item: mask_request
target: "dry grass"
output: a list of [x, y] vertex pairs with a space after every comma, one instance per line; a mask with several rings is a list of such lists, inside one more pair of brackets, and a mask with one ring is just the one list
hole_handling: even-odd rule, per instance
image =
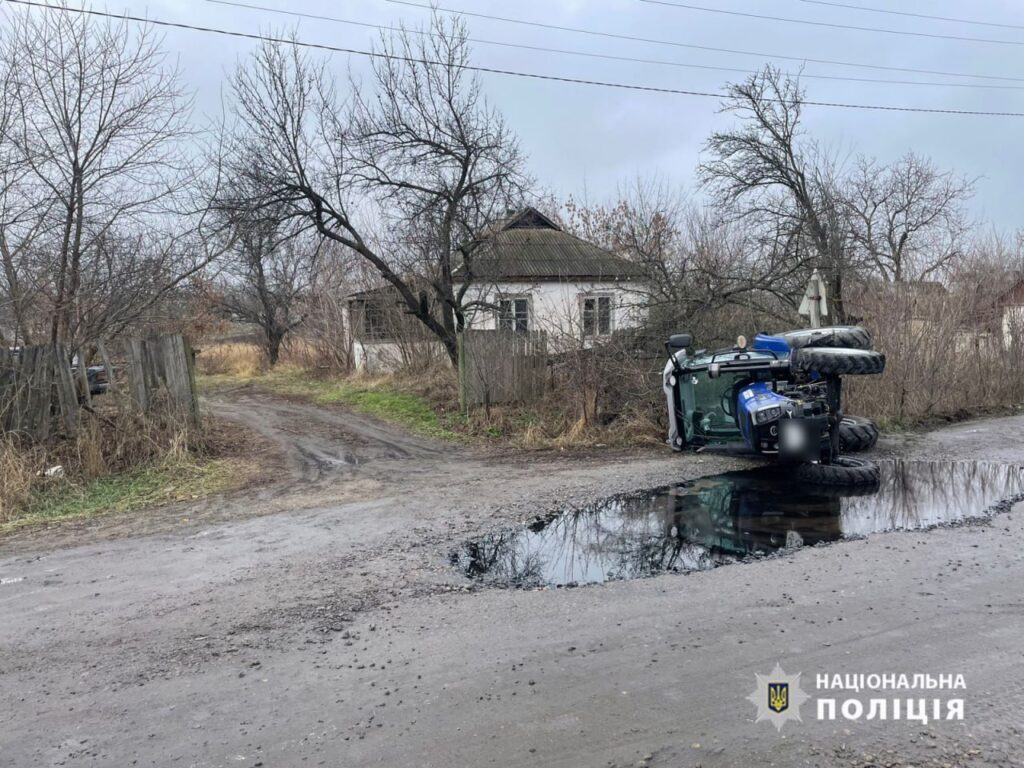
[[240, 478], [253, 476], [258, 468], [233, 459], [169, 460], [123, 473], [106, 475], [87, 482], [53, 482], [34, 490], [30, 503], [19, 509], [15, 515], [6, 520], [0, 519], [0, 535], [29, 526], [147, 509], [169, 503], [193, 500], [242, 487]]
[[578, 405], [569, 398], [550, 397], [541, 402], [525, 405], [492, 406], [489, 412], [482, 408], [473, 410], [468, 417], [460, 417], [455, 428], [461, 433], [478, 439], [503, 443], [525, 450], [620, 448], [660, 445], [663, 441], [663, 427], [648, 416], [644, 410], [630, 408], [604, 423], [599, 423], [579, 415]]
[[215, 492], [244, 484], [254, 473], [246, 470], [240, 458], [224, 447], [238, 449], [246, 440], [222, 441], [217, 436], [217, 429], [208, 424], [201, 427], [182, 413], [165, 405], [148, 414], [107, 401], [97, 401], [96, 413], [83, 412], [77, 435], [70, 439], [56, 439], [41, 447], [9, 435], [0, 439], [0, 532], [37, 521], [137, 508], [156, 503]]
[[954, 291], [921, 298], [899, 294], [880, 297], [867, 306], [863, 323], [874, 332], [875, 347], [887, 355], [886, 371], [882, 376], [850, 377], [844, 380], [846, 408], [849, 412], [872, 417], [885, 424], [906, 426], [940, 420], [959, 419], [983, 413], [1014, 408], [1024, 404], [1024, 349], [1005, 346], [997, 314], [988, 319], [976, 309], [981, 304], [969, 286], [958, 286]]
[[0, 523], [4, 522], [12, 517], [29, 502], [33, 488], [37, 483], [37, 467], [39, 463], [36, 451], [20, 449], [13, 437], [4, 435], [0, 440]]
[[253, 377], [265, 369], [264, 355], [255, 345], [244, 343], [221, 343], [201, 346], [196, 357], [198, 371], [203, 374], [210, 375], [226, 375], [240, 377]]
[[[222, 375], [245, 378], [251, 378], [267, 372], [269, 368], [265, 353], [257, 344], [250, 342], [213, 342], [206, 344], [200, 344], [197, 356], [197, 368], [199, 373], [206, 375]], [[325, 352], [315, 344], [300, 338], [291, 338], [284, 343], [275, 370], [313, 370], [333, 368], [335, 362], [325, 359]]]

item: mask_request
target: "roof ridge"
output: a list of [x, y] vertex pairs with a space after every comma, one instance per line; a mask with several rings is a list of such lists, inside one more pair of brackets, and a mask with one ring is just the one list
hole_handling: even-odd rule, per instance
[[549, 229], [560, 232], [565, 232], [555, 221], [535, 207], [531, 205], [527, 205], [517, 212], [508, 216], [506, 220], [491, 236], [497, 232], [518, 228], [514, 226], [529, 214], [536, 215], [547, 227], [520, 227], [524, 229]]

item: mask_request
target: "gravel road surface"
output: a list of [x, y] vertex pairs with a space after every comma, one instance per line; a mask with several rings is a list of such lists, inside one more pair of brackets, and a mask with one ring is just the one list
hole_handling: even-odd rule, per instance
[[[364, 416], [246, 393], [209, 404], [219, 414], [250, 426], [274, 446], [273, 478], [259, 489], [199, 504], [27, 533], [0, 542], [0, 766], [829, 766], [1024, 765], [1024, 506], [999, 514], [989, 524], [881, 535], [709, 571], [573, 589], [523, 590], [480, 588], [449, 567], [447, 553], [466, 537], [525, 521], [548, 509], [753, 464], [750, 460], [707, 453], [682, 457], [659, 450], [572, 455], [488, 452], [413, 438]], [[962, 673], [967, 683], [964, 721], [816, 720], [813, 700], [780, 731], [760, 721], [747, 697], [778, 662], [812, 694], [818, 673]], [[883, 444], [880, 450], [923, 458], [983, 459], [1024, 464], [1024, 416], [970, 423]]]

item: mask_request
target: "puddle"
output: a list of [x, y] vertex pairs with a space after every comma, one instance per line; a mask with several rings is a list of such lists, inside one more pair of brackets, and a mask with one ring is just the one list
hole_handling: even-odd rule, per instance
[[452, 563], [470, 578], [511, 586], [573, 585], [649, 576], [660, 572], [701, 570], [790, 547], [810, 546], [884, 531], [920, 529], [986, 516], [1000, 503], [1024, 496], [1024, 467], [988, 463], [881, 461], [881, 484], [875, 489], [837, 488], [800, 484], [777, 466], [733, 472], [635, 494], [612, 497], [586, 508], [556, 513], [523, 528], [511, 529], [471, 540], [451, 554]]

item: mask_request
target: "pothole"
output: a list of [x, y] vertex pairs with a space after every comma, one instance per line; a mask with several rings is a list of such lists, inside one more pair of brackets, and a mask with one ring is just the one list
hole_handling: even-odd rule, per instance
[[985, 517], [1004, 504], [1024, 497], [1024, 467], [976, 462], [889, 461], [880, 463], [881, 481], [877, 488], [835, 487], [799, 484], [784, 467], [774, 466], [726, 473], [643, 492], [611, 497], [587, 507], [557, 511], [525, 527], [505, 530], [470, 540], [451, 553], [452, 563], [470, 578], [508, 586], [577, 585], [650, 576], [661, 572], [702, 570], [791, 548], [815, 545], [887, 531], [921, 529]]

